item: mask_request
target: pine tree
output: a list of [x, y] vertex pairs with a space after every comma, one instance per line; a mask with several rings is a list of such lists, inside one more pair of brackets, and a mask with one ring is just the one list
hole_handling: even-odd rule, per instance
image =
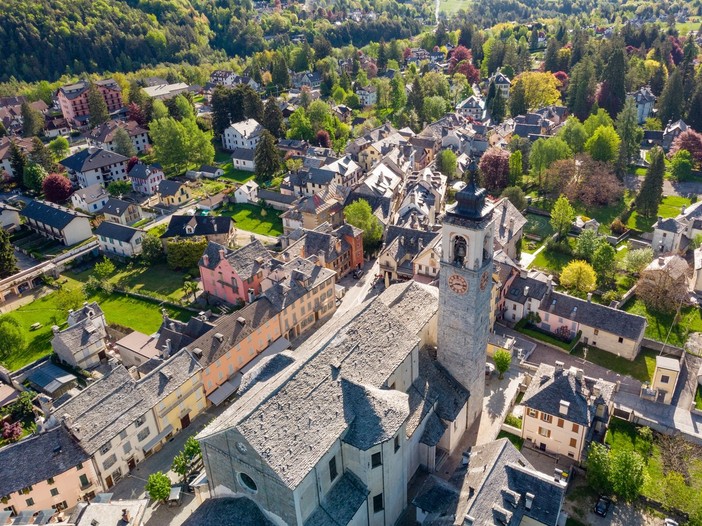
[[259, 94], [249, 86], [245, 86], [243, 92], [244, 114], [247, 119], [251, 118], [260, 122], [263, 118], [264, 106]]
[[651, 161], [640, 189], [635, 201], [636, 208], [639, 214], [645, 217], [655, 217], [662, 197], [663, 184], [665, 171], [664, 152], [659, 146], [651, 150], [650, 155]]
[[394, 111], [396, 112], [402, 109], [406, 105], [407, 101], [407, 94], [406, 94], [404, 81], [402, 77], [398, 72], [391, 81], [391, 104]]
[[557, 40], [555, 38], [551, 38], [547, 46], [544, 56], [544, 70], [549, 71], [554, 73], [560, 70], [559, 63], [558, 54], [559, 48]]
[[660, 65], [654, 72], [651, 79], [649, 84], [651, 88], [652, 93], [657, 96], [660, 96], [665, 86], [666, 80], [666, 72], [663, 65]]
[[423, 111], [424, 101], [424, 96], [422, 86], [418, 77], [415, 77], [412, 85], [412, 89], [407, 99], [407, 103], [409, 108], [413, 109], [418, 115], [421, 115]]
[[567, 104], [572, 113], [580, 120], [585, 120], [591, 112], [594, 97], [595, 83], [595, 72], [593, 64], [590, 60], [586, 59], [576, 65], [572, 70], [568, 89]]
[[15, 141], [11, 141], [10, 148], [10, 164], [15, 179], [23, 185], [23, 181], [24, 169], [28, 162], [28, 155], [19, 147]]
[[660, 97], [658, 107], [659, 113], [658, 115], [664, 126], [671, 121], [675, 122], [681, 118], [682, 114], [682, 107], [684, 103], [683, 96], [683, 91], [682, 76], [677, 68], [670, 76]]
[[272, 80], [273, 84], [282, 89], [287, 89], [290, 85], [290, 79], [287, 62], [283, 56], [280, 56], [278, 60], [274, 61], [272, 71], [271, 70]]
[[270, 97], [266, 102], [263, 114], [262, 124], [274, 137], [279, 138], [283, 135], [283, 115], [274, 97]]
[[698, 132], [702, 132], [702, 82], [698, 82], [692, 98], [686, 118], [686, 123]]
[[621, 110], [624, 104], [626, 96], [626, 84], [627, 62], [624, 49], [617, 46], [610, 55], [605, 64], [603, 75], [603, 80], [598, 99], [598, 105], [609, 112], [610, 116], [616, 116]]
[[136, 154], [136, 150], [134, 146], [133, 142], [127, 131], [123, 127], [118, 127], [115, 133], [114, 138], [114, 151], [119, 154], [127, 157], [131, 157]]
[[216, 86], [213, 91], [211, 99], [212, 115], [212, 123], [214, 134], [218, 138], [231, 123], [230, 117], [228, 111], [227, 105], [228, 95], [228, 89], [222, 86]]
[[378, 57], [376, 63], [379, 71], [383, 71], [386, 69], [388, 60], [387, 55], [386, 45], [384, 39], [381, 39], [379, 45], [378, 53]]
[[695, 79], [695, 61], [698, 55], [698, 48], [693, 38], [688, 38], [685, 42], [683, 50], [683, 60], [678, 67], [681, 72], [683, 87], [683, 100], [688, 103], [692, 97], [692, 96], [696, 86]]
[[643, 131], [638, 125], [637, 110], [633, 99], [627, 98], [625, 104], [616, 121], [616, 130], [621, 140], [620, 147], [619, 156], [617, 164], [617, 173], [621, 178], [625, 174], [627, 167], [638, 154], [643, 136]]
[[5, 229], [0, 229], [0, 278], [4, 278], [10, 276], [16, 272], [17, 268], [15, 255], [13, 246], [11, 242], [9, 233]]
[[528, 111], [525, 90], [523, 83], [517, 82], [512, 85], [512, 89], [510, 91], [509, 107], [511, 116], [524, 115]]
[[491, 108], [491, 117], [494, 122], [498, 124], [501, 123], [505, 116], [506, 106], [506, 102], [502, 95], [502, 91], [498, 89], [496, 91], [492, 101]]
[[255, 150], [255, 162], [257, 179], [262, 182], [269, 180], [280, 168], [281, 164], [274, 136], [266, 129], [262, 134]]
[[51, 170], [53, 166], [53, 159], [51, 151], [50, 151], [37, 136], [32, 139], [32, 148], [29, 157], [32, 162], [41, 166], [47, 171]]
[[21, 104], [22, 128], [23, 137], [32, 137], [38, 135], [43, 132], [44, 124], [45, 123], [43, 114], [29, 105], [26, 101]]
[[102, 94], [95, 84], [91, 83], [88, 89], [87, 99], [90, 125], [93, 127], [101, 125], [109, 120], [109, 114], [107, 105]]

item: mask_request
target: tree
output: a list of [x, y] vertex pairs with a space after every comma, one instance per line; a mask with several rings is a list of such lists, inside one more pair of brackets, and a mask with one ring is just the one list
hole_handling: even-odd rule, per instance
[[691, 155], [694, 166], [698, 168], [702, 165], [702, 134], [692, 130], [688, 129], [677, 136], [671, 146], [669, 154], [673, 157], [679, 150], [687, 150]]
[[10, 147], [10, 165], [15, 179], [23, 182], [24, 169], [28, 162], [28, 156], [20, 146], [16, 142], [11, 140]]
[[23, 431], [22, 427], [21, 422], [15, 422], [11, 424], [8, 421], [3, 422], [2, 437], [4, 439], [9, 443], [13, 443], [17, 441], [21, 438]]
[[394, 111], [396, 112], [402, 109], [406, 105], [407, 101], [407, 95], [405, 89], [405, 84], [403, 79], [400, 74], [396, 74], [391, 81], [391, 105]]
[[682, 78], [679, 71], [675, 69], [668, 79], [658, 101], [658, 116], [663, 124], [681, 119], [682, 111], [684, 107]]
[[523, 171], [523, 161], [522, 154], [521, 150], [516, 150], [510, 154], [509, 159], [509, 185], [516, 185], [520, 183], [522, 177]]
[[267, 129], [274, 137], [279, 138], [283, 136], [284, 130], [284, 118], [275, 98], [271, 97], [267, 101], [264, 108], [262, 123], [263, 127]]
[[126, 157], [131, 157], [136, 154], [136, 150], [134, 146], [133, 142], [127, 131], [123, 127], [118, 127], [115, 133], [114, 138], [114, 151]]
[[510, 153], [500, 148], [492, 147], [483, 154], [479, 163], [479, 167], [481, 175], [481, 184], [491, 193], [496, 194], [500, 192], [509, 185], [510, 161]]
[[692, 97], [686, 118], [686, 123], [698, 132], [702, 131], [702, 82], [698, 82]]
[[207, 239], [200, 240], [182, 239], [176, 238], [168, 241], [166, 250], [168, 267], [172, 269], [197, 269], [198, 262], [205, 250], [207, 245]]
[[42, 184], [44, 180], [48, 175], [45, 169], [40, 165], [34, 163], [30, 163], [24, 168], [23, 183], [25, 187], [38, 193], [42, 191]]
[[171, 482], [167, 475], [159, 471], [149, 475], [145, 489], [151, 499], [155, 501], [164, 502], [169, 498], [171, 486]]
[[91, 126], [94, 127], [101, 125], [109, 120], [109, 113], [107, 105], [102, 94], [97, 86], [91, 82], [88, 89], [87, 96], [87, 101], [89, 116], [89, 121]]
[[583, 122], [588, 138], [592, 136], [599, 127], [614, 127], [614, 122], [607, 112], [603, 109], [599, 108], [596, 113], [592, 114]]
[[598, 96], [598, 105], [605, 110], [612, 116], [616, 116], [621, 110], [624, 104], [626, 96], [626, 83], [627, 61], [625, 52], [622, 46], [614, 46], [613, 50], [605, 62], [603, 74], [603, 79]]
[[176, 455], [173, 459], [171, 468], [173, 472], [181, 476], [183, 484], [185, 484], [190, 470], [190, 462], [182, 452]]
[[596, 274], [592, 266], [585, 261], [581, 260], [571, 260], [563, 269], [560, 276], [560, 284], [567, 289], [582, 293], [590, 292], [596, 288]]
[[199, 284], [194, 281], [185, 281], [183, 284], [183, 289], [186, 295], [191, 294], [193, 298], [193, 303], [197, 298], [197, 293], [199, 290]]
[[442, 96], [436, 95], [427, 97], [424, 100], [424, 104], [422, 112], [425, 121], [429, 122], [433, 122], [441, 118], [447, 112], [447, 102]]
[[663, 185], [665, 169], [663, 151], [659, 146], [650, 151], [650, 164], [647, 170], [645, 177], [635, 201], [635, 205], [638, 213], [644, 217], [655, 217], [662, 198]]
[[550, 137], [548, 138], [540, 138], [535, 141], [531, 147], [529, 158], [532, 172], [538, 176], [538, 184], [541, 188], [541, 176], [543, 171], [551, 166], [555, 161], [571, 157], [572, 153], [567, 143], [559, 137]]
[[68, 154], [70, 146], [68, 140], [62, 136], [57, 137], [48, 144], [48, 148], [52, 155], [54, 161], [58, 161], [66, 157]]
[[7, 230], [0, 229], [0, 279], [8, 277], [15, 273], [17, 270], [16, 259], [13, 246], [11, 242], [10, 235]]
[[303, 107], [299, 107], [291, 114], [288, 120], [288, 130], [286, 136], [290, 139], [296, 139], [309, 141], [313, 141], [314, 133], [311, 123], [306, 111]]
[[576, 239], [575, 249], [574, 252], [577, 257], [587, 261], [591, 261], [595, 252], [601, 243], [606, 242], [606, 239], [602, 237], [594, 230], [588, 229], [583, 231]]
[[638, 156], [641, 142], [643, 138], [643, 131], [638, 125], [638, 119], [636, 106], [632, 98], [627, 98], [623, 108], [617, 117], [616, 122], [616, 130], [621, 140], [619, 155], [619, 174], [622, 175], [626, 172], [626, 167]]
[[592, 257], [592, 266], [596, 273], [598, 281], [601, 283], [607, 283], [612, 279], [616, 270], [616, 250], [607, 242], [599, 244]]
[[[664, 313], [675, 313], [687, 296], [688, 292], [687, 282], [683, 275], [682, 279], [677, 275], [673, 275], [669, 266], [663, 268], [651, 269], [644, 269], [637, 284], [636, 293], [637, 297], [642, 300], [648, 309]], [[687, 265], [681, 257], [678, 266], [687, 269]]]
[[141, 257], [145, 262], [153, 265], [162, 261], [164, 257], [163, 246], [161, 242], [157, 237], [151, 235], [147, 235], [143, 237], [142, 246], [142, 252]]
[[638, 452], [631, 450], [622, 450], [611, 454], [611, 469], [610, 473], [612, 485], [615, 494], [627, 502], [631, 502], [638, 498], [647, 479], [644, 460]]
[[448, 149], [443, 149], [439, 154], [437, 160], [437, 167], [440, 172], [450, 179], [455, 177], [456, 173], [457, 165], [457, 159], [456, 155], [452, 150]]
[[506, 102], [502, 94], [502, 91], [498, 89], [495, 93], [495, 95], [492, 100], [489, 108], [491, 119], [496, 123], [501, 123], [505, 116], [506, 110]]
[[211, 141], [211, 133], [200, 130], [194, 119], [185, 119], [178, 121], [170, 116], [150, 122], [150, 132], [155, 154], [166, 170], [172, 173], [181, 173], [190, 165], [198, 165], [211, 163], [214, 158], [214, 148]]
[[331, 148], [331, 138], [328, 131], [324, 130], [325, 129], [320, 129], [316, 134], [316, 139], [317, 145], [323, 148]]
[[637, 275], [649, 265], [653, 259], [654, 255], [652, 248], [648, 247], [643, 249], [629, 250], [623, 259], [621, 265], [627, 272]]
[[610, 494], [612, 490], [612, 486], [610, 481], [611, 473], [611, 464], [610, 453], [606, 446], [597, 442], [593, 441], [589, 447], [586, 464], [587, 468], [587, 477], [588, 485], [599, 493], [604, 494]]
[[536, 108], [553, 104], [559, 101], [560, 95], [558, 88], [559, 83], [552, 73], [544, 72], [524, 72], [515, 79], [512, 85], [512, 89], [520, 85], [524, 87], [524, 103], [528, 109]]
[[564, 140], [575, 154], [580, 153], [585, 149], [585, 144], [588, 139], [588, 135], [584, 126], [577, 117], [571, 116], [566, 121], [564, 125], [556, 135]]
[[255, 158], [256, 176], [261, 181], [268, 181], [274, 174], [280, 170], [281, 166], [280, 158], [273, 135], [268, 130], [264, 130], [256, 147], [255, 152]]
[[499, 378], [500, 380], [504, 378], [504, 373], [509, 369], [511, 362], [512, 357], [510, 352], [504, 349], [499, 349], [494, 352], [493, 359], [496, 368], [499, 373]]
[[671, 170], [671, 176], [674, 180], [681, 181], [685, 181], [691, 177], [693, 165], [691, 153], [684, 149], [680, 149], [672, 156], [670, 164]]
[[21, 105], [22, 129], [22, 133], [24, 137], [31, 137], [36, 136], [42, 133], [44, 128], [45, 122], [44, 117], [41, 112], [32, 107], [31, 104], [25, 101]]
[[347, 222], [363, 231], [363, 244], [365, 253], [371, 253], [379, 246], [383, 233], [383, 229], [379, 220], [374, 214], [368, 202], [362, 198], [346, 206], [344, 210], [344, 215]]
[[93, 266], [93, 270], [92, 275], [96, 278], [101, 282], [105, 282], [115, 271], [115, 264], [109, 259], [104, 256], [102, 261], [97, 263]]
[[554, 230], [559, 240], [564, 240], [571, 228], [575, 216], [575, 212], [567, 197], [563, 196], [560, 196], [554, 205], [551, 211], [551, 216], [550, 223]]
[[616, 159], [619, 153], [619, 149], [621, 140], [614, 129], [615, 128], [600, 126], [588, 140], [585, 145], [586, 150], [595, 161], [606, 162], [610, 162]]
[[118, 197], [128, 193], [132, 190], [132, 186], [130, 182], [126, 181], [114, 181], [109, 183], [106, 189], [111, 196]]
[[32, 147], [29, 156], [30, 161], [39, 165], [47, 171], [51, 170], [53, 166], [53, 159], [51, 153], [38, 137], [32, 137]]
[[25, 350], [27, 344], [25, 335], [20, 326], [19, 322], [11, 314], [7, 314], [0, 317], [0, 359], [5, 359], [11, 356], [15, 356]]
[[56, 203], [61, 203], [67, 200], [73, 191], [72, 184], [69, 179], [62, 174], [56, 173], [51, 173], [42, 181], [42, 192], [47, 200]]
[[520, 187], [516, 186], [509, 186], [502, 191], [501, 197], [505, 197], [514, 205], [517, 210], [522, 211], [526, 208], [527, 204], [526, 196], [524, 192]]
[[524, 83], [514, 83], [510, 90], [509, 107], [510, 115], [514, 117], [518, 115], [522, 115], [526, 114], [529, 108], [528, 108]]
[[592, 62], [588, 59], [584, 59], [575, 65], [571, 72], [567, 95], [567, 104], [573, 115], [582, 121], [590, 114], [594, 102], [595, 88], [595, 70]]
[[184, 445], [183, 452], [186, 457], [191, 460], [201, 455], [201, 446], [199, 442], [195, 438], [191, 436], [186, 441]]
[[28, 421], [34, 418], [35, 415], [33, 402], [36, 395], [35, 392], [29, 390], [27, 391], [22, 391], [16, 401], [11, 404], [10, 409], [10, 414], [13, 420], [18, 421]]
[[74, 310], [78, 308], [82, 305], [86, 298], [82, 288], [78, 287], [74, 288], [63, 286], [55, 293], [55, 303], [60, 311], [66, 313], [70, 310]]

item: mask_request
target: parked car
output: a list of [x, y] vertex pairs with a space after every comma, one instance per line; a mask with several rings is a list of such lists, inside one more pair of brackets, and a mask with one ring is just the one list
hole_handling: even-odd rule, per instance
[[167, 502], [168, 507], [175, 507], [180, 506], [182, 498], [182, 487], [179, 485], [171, 486], [170, 493]]
[[678, 522], [670, 518], [666, 518], [664, 521], [664, 525], [667, 526], [679, 526]]
[[600, 496], [594, 508], [594, 512], [602, 517], [606, 517], [607, 514], [612, 504], [611, 499], [605, 496]]
[[362, 269], [355, 269], [353, 273], [353, 277], [356, 279], [358, 279], [362, 277], [364, 273], [364, 270]]
[[188, 476], [186, 483], [186, 490], [190, 492], [194, 491], [192, 484], [193, 482], [201, 476], [201, 472], [194, 472]]

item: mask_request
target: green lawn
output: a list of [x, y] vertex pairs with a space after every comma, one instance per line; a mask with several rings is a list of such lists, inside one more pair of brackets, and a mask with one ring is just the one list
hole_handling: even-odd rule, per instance
[[657, 353], [649, 349], [642, 349], [635, 360], [631, 361], [591, 346], [580, 343], [576, 347], [571, 354], [582, 358], [584, 356], [583, 349], [587, 346], [587, 360], [591, 362], [623, 375], [631, 376], [643, 382], [650, 381], [655, 371], [655, 361]]
[[228, 179], [242, 184], [254, 178], [255, 174], [252, 172], [245, 171], [233, 168], [232, 162], [228, 162], [222, 166], [225, 174], [220, 178]]
[[566, 526], [587, 526], [586, 524], [572, 517], [569, 517], [566, 522]]
[[593, 208], [589, 207], [587, 208], [578, 203], [575, 207], [577, 214], [597, 220], [600, 224], [599, 232], [606, 234], [610, 234], [610, 225], [627, 207], [628, 198], [626, 195], [625, 198], [621, 199], [616, 203], [603, 207]]
[[527, 213], [525, 216], [527, 220], [524, 230], [524, 234], [532, 234], [540, 236], [542, 240], [554, 234], [554, 230], [550, 224], [550, 218], [532, 213]]
[[523, 439], [520, 437], [510, 433], [504, 431], [500, 431], [497, 436], [497, 439], [506, 438], [515, 446], [517, 450], [521, 450], [523, 445]]
[[280, 218], [280, 212], [271, 208], [265, 209], [261, 206], [248, 204], [229, 204], [217, 211], [218, 214], [230, 217], [235, 221], [235, 227], [239, 229], [274, 237], [281, 235], [283, 230], [282, 221]]
[[[457, 12], [461, 9], [467, 9], [472, 4], [473, 0], [440, 0], [439, 5], [440, 12], [450, 15]], [[434, 5], [432, 2], [432, 6]]]
[[[680, 213], [683, 206], [688, 206], [692, 203], [689, 198], [677, 196], [668, 196], [664, 198], [659, 206], [657, 215], [666, 218], [676, 217]], [[643, 232], [651, 231], [653, 228], [653, 224], [657, 221], [657, 217], [647, 218], [638, 215], [638, 211], [634, 211], [627, 222], [627, 226]]]
[[531, 266], [554, 274], [560, 274], [561, 270], [574, 258], [574, 256], [551, 250], [545, 249], [538, 253]]
[[689, 307], [682, 309], [680, 322], [671, 329], [674, 319], [674, 315], [657, 312], [653, 311], [649, 311], [641, 300], [634, 298], [624, 305], [623, 310], [646, 317], [648, 322], [645, 333], [646, 337], [664, 342], [668, 336], [668, 343], [675, 346], [682, 347], [687, 339], [689, 332], [702, 332], [702, 319], [699, 308]]
[[[27, 344], [26, 348], [23, 352], [5, 359], [5, 365], [11, 370], [16, 370], [31, 362], [51, 353], [52, 326], [65, 324], [67, 313], [59, 309], [56, 303], [56, 293], [52, 293], [12, 312], [12, 316], [16, 319], [26, 336]], [[157, 330], [161, 323], [162, 317], [159, 305], [155, 302], [127, 297], [121, 294], [115, 293], [108, 296], [103, 293], [91, 296], [87, 301], [98, 301], [105, 314], [107, 322], [127, 327], [149, 334]], [[178, 319], [187, 320], [192, 315], [188, 311], [177, 309], [168, 308], [169, 313]], [[75, 287], [80, 286], [79, 282], [67, 277], [67, 283], [62, 286]], [[30, 330], [30, 326], [37, 322], [41, 323], [43, 327], [34, 331]]]
[[537, 330], [534, 330], [518, 323], [515, 327], [515, 329], [524, 334], [530, 337], [558, 347], [562, 349], [567, 352], [570, 352], [571, 343], [565, 342], [555, 337]]

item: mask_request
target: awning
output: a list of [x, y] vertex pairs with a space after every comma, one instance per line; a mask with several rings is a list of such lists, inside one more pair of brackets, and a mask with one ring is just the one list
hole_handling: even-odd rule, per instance
[[238, 372], [236, 375], [223, 383], [207, 397], [210, 402], [216, 406], [218, 406], [236, 391], [241, 383], [242, 375]]
[[173, 427], [169, 424], [164, 430], [153, 438], [143, 446], [142, 451], [147, 452], [154, 448], [155, 446], [169, 434], [173, 432]]

